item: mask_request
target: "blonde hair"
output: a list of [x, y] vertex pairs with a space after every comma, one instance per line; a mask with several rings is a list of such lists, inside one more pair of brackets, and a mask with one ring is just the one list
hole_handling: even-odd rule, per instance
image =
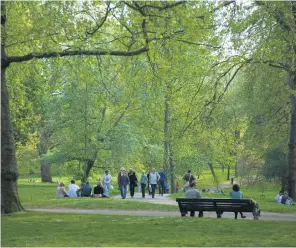
[[60, 187], [64, 187], [65, 186], [63, 182], [62, 181], [59, 185]]

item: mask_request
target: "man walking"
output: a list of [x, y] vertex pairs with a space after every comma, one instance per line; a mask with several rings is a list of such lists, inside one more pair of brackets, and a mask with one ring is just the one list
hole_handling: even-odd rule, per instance
[[160, 169], [159, 176], [160, 176], [159, 183], [159, 195], [163, 195], [164, 191], [164, 187], [166, 179], [166, 173], [162, 170], [164, 169]]
[[108, 198], [109, 196], [109, 191], [111, 184], [112, 176], [110, 175], [108, 169], [107, 171], [106, 169], [105, 174], [102, 179], [103, 183], [103, 186], [105, 190], [105, 194]]

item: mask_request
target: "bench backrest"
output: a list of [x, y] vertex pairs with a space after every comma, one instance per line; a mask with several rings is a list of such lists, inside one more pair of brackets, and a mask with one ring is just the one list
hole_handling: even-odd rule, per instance
[[182, 198], [177, 198], [176, 201], [178, 202], [180, 210], [188, 211], [193, 210], [216, 211], [214, 210], [227, 211], [234, 211], [232, 212], [239, 211], [252, 212], [254, 208], [254, 204], [256, 204], [251, 200], [253, 199], [239, 199], [217, 198], [204, 198], [200, 199]]

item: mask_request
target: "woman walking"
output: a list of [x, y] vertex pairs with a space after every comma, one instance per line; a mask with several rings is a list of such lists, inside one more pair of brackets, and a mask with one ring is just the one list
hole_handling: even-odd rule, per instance
[[149, 179], [152, 191], [152, 198], [154, 198], [155, 194], [155, 190], [156, 186], [158, 183], [160, 177], [158, 173], [156, 172], [154, 168], [152, 168], [149, 175]]
[[145, 192], [146, 186], [148, 182], [148, 179], [144, 171], [143, 170], [140, 181], [141, 186], [142, 198], [145, 198]]
[[136, 186], [137, 188], [137, 184], [138, 180], [137, 177], [135, 173], [132, 169], [130, 169], [128, 175], [129, 180], [130, 184], [130, 195], [132, 199], [134, 196], [134, 190]]

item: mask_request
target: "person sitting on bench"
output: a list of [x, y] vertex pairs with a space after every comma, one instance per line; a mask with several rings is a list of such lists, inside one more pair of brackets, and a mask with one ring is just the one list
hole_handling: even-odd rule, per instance
[[[196, 184], [193, 180], [189, 185], [189, 187], [186, 192], [185, 195], [186, 193], [186, 198], [194, 198], [201, 199], [202, 197], [200, 193], [196, 188]], [[190, 216], [193, 217], [195, 216], [195, 211], [190, 211]], [[203, 217], [203, 211], [199, 211], [199, 215], [197, 216], [202, 217]]]
[[[230, 193], [231, 198], [234, 199], [243, 199], [243, 193], [238, 190], [240, 190], [240, 186], [239, 188], [238, 184], [234, 184], [233, 187], [233, 191], [231, 192]], [[240, 212], [241, 218], [246, 218], [246, 216], [242, 214], [244, 213]], [[237, 219], [238, 212], [235, 212], [235, 219]]]

